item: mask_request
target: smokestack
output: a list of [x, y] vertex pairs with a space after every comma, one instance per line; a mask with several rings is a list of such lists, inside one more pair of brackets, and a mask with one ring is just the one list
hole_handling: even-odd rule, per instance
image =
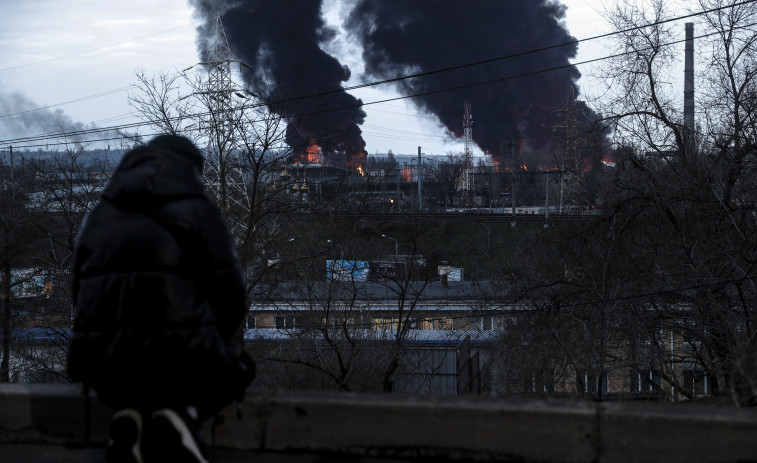
[[685, 34], [686, 38], [685, 43], [684, 98], [684, 127], [690, 132], [694, 131], [694, 23], [685, 23]]

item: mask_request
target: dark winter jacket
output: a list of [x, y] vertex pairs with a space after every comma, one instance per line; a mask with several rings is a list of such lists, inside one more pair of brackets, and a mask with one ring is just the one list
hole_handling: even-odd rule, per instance
[[215, 400], [228, 401], [240, 395], [254, 375], [254, 364], [231, 340], [245, 315], [245, 291], [237, 258], [220, 211], [210, 203], [203, 190], [199, 154], [147, 145], [127, 153], [104, 192], [102, 200], [85, 218], [75, 247], [73, 292], [75, 307], [74, 327], [69, 357], [69, 371], [71, 378], [91, 385], [103, 401], [112, 406], [167, 406], [166, 401], [175, 401], [194, 406], [198, 395], [215, 394]]

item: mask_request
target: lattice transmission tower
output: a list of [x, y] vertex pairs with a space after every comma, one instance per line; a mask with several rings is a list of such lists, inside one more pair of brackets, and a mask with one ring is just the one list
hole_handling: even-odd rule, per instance
[[470, 208], [474, 206], [475, 190], [472, 154], [472, 127], [471, 100], [464, 100], [464, 118], [463, 122], [464, 136], [464, 150], [463, 173], [463, 183], [462, 206]]
[[201, 63], [207, 71], [207, 83], [198, 92], [207, 107], [207, 115], [202, 122], [203, 133], [207, 138], [207, 151], [203, 178], [209, 193], [225, 213], [233, 234], [241, 233], [246, 227], [244, 218], [250, 213], [249, 197], [246, 186], [243, 160], [235, 149], [236, 145], [237, 132], [240, 128], [240, 115], [244, 105], [250, 103], [246, 99], [249, 93], [239, 87], [232, 78], [232, 64], [239, 63], [230, 50], [220, 16], [216, 16], [209, 39], [208, 46], [204, 59]]
[[557, 112], [565, 115], [565, 120], [563, 124], [554, 126], [565, 130], [565, 152], [562, 159], [560, 169], [560, 199], [559, 209], [562, 214], [564, 202], [574, 203], [578, 200], [584, 186], [584, 180], [583, 163], [581, 157], [580, 147], [583, 143], [579, 132], [580, 126], [578, 117], [584, 113], [576, 103], [574, 90], [571, 86], [566, 106]]

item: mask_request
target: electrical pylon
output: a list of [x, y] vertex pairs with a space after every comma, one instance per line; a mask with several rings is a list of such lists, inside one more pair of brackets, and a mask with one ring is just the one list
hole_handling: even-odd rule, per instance
[[565, 190], [568, 189], [568, 201], [576, 201], [578, 192], [582, 190], [584, 182], [583, 167], [579, 149], [580, 141], [578, 115], [583, 112], [577, 107], [575, 99], [575, 93], [572, 86], [569, 91], [568, 100], [565, 107], [557, 112], [565, 114], [565, 123], [554, 127], [565, 129], [566, 133], [566, 138], [565, 153], [562, 160], [560, 168], [560, 200], [559, 209], [561, 214], [563, 209]]
[[474, 178], [472, 160], [472, 125], [471, 104], [471, 100], [464, 100], [464, 118], [463, 122], [464, 134], [464, 150], [463, 175], [463, 183], [462, 206], [469, 208], [474, 206], [475, 193]]
[[[200, 93], [205, 93], [203, 100], [207, 106], [208, 114], [203, 123], [203, 132], [208, 137], [207, 153], [203, 177], [206, 187], [226, 216], [234, 235], [242, 233], [246, 227], [245, 220], [250, 211], [249, 197], [247, 191], [242, 160], [235, 150], [235, 141], [240, 120], [240, 105], [234, 102], [235, 97], [246, 98], [245, 93], [233, 80], [231, 63], [239, 63], [230, 50], [220, 16], [216, 16], [210, 36], [205, 58], [201, 63], [206, 69], [208, 77], [205, 87]], [[247, 104], [244, 99], [242, 105]]]

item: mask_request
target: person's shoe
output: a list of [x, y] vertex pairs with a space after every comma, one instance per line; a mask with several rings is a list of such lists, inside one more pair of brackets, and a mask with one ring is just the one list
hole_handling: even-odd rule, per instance
[[106, 458], [109, 463], [143, 463], [141, 451], [142, 419], [140, 413], [133, 409], [123, 409], [114, 414], [111, 420], [110, 429], [110, 439], [106, 451]]
[[201, 449], [198, 440], [182, 417], [172, 409], [165, 409], [154, 412], [151, 416], [149, 425], [150, 447], [149, 460], [175, 463], [208, 463]]

